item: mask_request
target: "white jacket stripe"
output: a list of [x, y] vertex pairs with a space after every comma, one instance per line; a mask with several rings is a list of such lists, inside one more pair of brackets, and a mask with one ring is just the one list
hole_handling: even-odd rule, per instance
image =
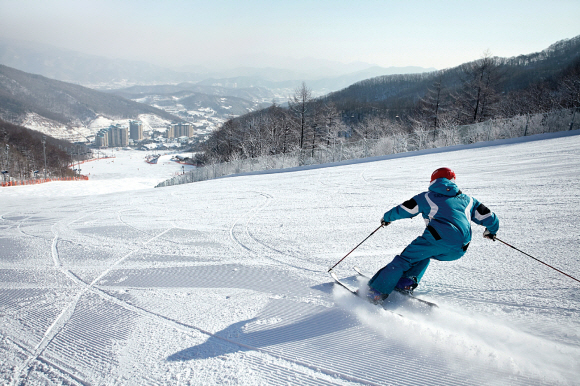
[[492, 213], [490, 212], [484, 215], [481, 215], [476, 209], [474, 216], [476, 220], [481, 221], [487, 218], [492, 216]]
[[426, 193], [425, 196], [426, 200], [428, 203], [430, 207], [430, 212], [428, 216], [430, 221], [431, 220], [432, 220], [437, 213], [439, 208], [429, 197], [429, 193]]
[[405, 205], [401, 204], [400, 207], [410, 214], [415, 215], [419, 212], [419, 207], [420, 206], [416, 205], [411, 209], [407, 208]]
[[[471, 212], [473, 204], [473, 200], [470, 196], [469, 198], [469, 203], [466, 208], [465, 211], [466, 219], [467, 217], [468, 221], [471, 219]], [[477, 215], [477, 210], [476, 212], [476, 217]]]

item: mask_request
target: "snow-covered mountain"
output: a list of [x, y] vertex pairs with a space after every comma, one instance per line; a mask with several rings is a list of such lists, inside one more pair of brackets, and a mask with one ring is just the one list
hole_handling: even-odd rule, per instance
[[[297, 170], [293, 172], [234, 177], [158, 189], [151, 187], [184, 169], [164, 154], [157, 165], [145, 164], [142, 153], [127, 151], [114, 152], [115, 158], [85, 163], [83, 173], [91, 174], [89, 181], [0, 188], [0, 383], [34, 385], [81, 384], [270, 385], [293, 384], [316, 385], [575, 385], [580, 373], [580, 284], [504, 245], [481, 238], [483, 229], [473, 224], [474, 238], [467, 254], [457, 262], [432, 262], [415, 295], [439, 303], [439, 309], [426, 309], [395, 295], [387, 310], [371, 305], [335, 286], [326, 271], [378, 226], [382, 213], [427, 188], [432, 170], [445, 165], [455, 170], [460, 189], [482, 201], [500, 217], [501, 226], [498, 237], [576, 278], [580, 278], [580, 221], [571, 209], [580, 206], [580, 131], [553, 134], [551, 139], [474, 148], [418, 156], [412, 153], [371, 162]], [[352, 286], [364, 285], [351, 268], [356, 265], [371, 274], [386, 264], [425, 228], [422, 219], [400, 220], [373, 235], [334, 270]]]
[[90, 130], [92, 122], [100, 117], [106, 117], [111, 121], [117, 120], [140, 119], [144, 117], [155, 117], [166, 122], [181, 119], [162, 110], [117, 96], [73, 84], [51, 79], [38, 75], [30, 74], [0, 64], [0, 119], [32, 129], [40, 131], [53, 137], [73, 141], [83, 141], [96, 132]]
[[207, 86], [187, 82], [174, 85], [138, 86], [116, 90], [111, 90], [107, 92], [163, 110], [193, 124], [197, 129], [199, 135], [209, 134], [220, 126], [228, 119], [255, 111], [270, 105], [275, 98], [273, 93], [266, 89], [258, 87], [242, 88], [229, 88], [218, 86]]

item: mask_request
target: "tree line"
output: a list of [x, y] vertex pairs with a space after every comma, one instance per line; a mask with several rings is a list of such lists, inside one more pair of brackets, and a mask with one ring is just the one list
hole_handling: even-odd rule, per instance
[[363, 138], [357, 141], [352, 140], [329, 144], [310, 150], [261, 156], [254, 158], [243, 158], [237, 157], [228, 162], [213, 162], [162, 182], [155, 187], [170, 186], [212, 179], [230, 175], [277, 169], [284, 169], [307, 165], [313, 165], [387, 155], [411, 151], [432, 150], [443, 147], [457, 145], [469, 145], [484, 141], [515, 138], [529, 135], [559, 132], [570, 130], [580, 124], [580, 116], [575, 109], [561, 109], [548, 112], [516, 116], [508, 119], [495, 119], [457, 127], [443, 125], [434, 137], [434, 132], [418, 129], [410, 133], [399, 132], [376, 139]]
[[[268, 108], [228, 120], [203, 145], [197, 156], [198, 163], [230, 162], [242, 158], [252, 158], [301, 151], [306, 158], [317, 149], [343, 142], [401, 136], [418, 132], [420, 137], [432, 136], [432, 143], [451, 128], [496, 119], [502, 119], [563, 109], [580, 107], [580, 54], [564, 69], [557, 70], [556, 64], [562, 55], [562, 50], [554, 50], [534, 57], [505, 59], [494, 57], [487, 52], [480, 59], [455, 68], [426, 74], [400, 75], [375, 78], [360, 82], [340, 92], [333, 93], [321, 98], [313, 98], [312, 93], [305, 83], [295, 91], [285, 108], [274, 103]], [[532, 66], [544, 76], [537, 76], [532, 83], [528, 70], [524, 71], [521, 63]]]
[[74, 145], [69, 142], [44, 135], [37, 131], [32, 130], [0, 120], [0, 165], [2, 169], [2, 182], [6, 182], [12, 179], [19, 180], [25, 180], [35, 178], [43, 178], [45, 174], [45, 154], [46, 156], [46, 177], [70, 177], [76, 173], [68, 167], [74, 162], [90, 158], [90, 152], [85, 145]]

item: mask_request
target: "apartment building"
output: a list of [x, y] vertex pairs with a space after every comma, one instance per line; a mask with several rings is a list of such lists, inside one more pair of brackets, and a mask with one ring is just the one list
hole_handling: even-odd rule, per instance
[[107, 147], [109, 146], [108, 135], [108, 129], [101, 129], [100, 131], [96, 133], [95, 138], [95, 146], [98, 147]]
[[132, 119], [129, 123], [129, 129], [130, 131], [129, 138], [134, 141], [139, 141], [143, 140], [143, 126], [142, 122], [138, 121], [133, 121]]
[[168, 125], [166, 136], [168, 138], [188, 137], [189, 138], [193, 137], [195, 131], [192, 124], [184, 122], [179, 123]]
[[129, 145], [128, 129], [127, 128], [119, 125], [111, 125], [109, 128], [109, 147], [124, 147]]
[[100, 147], [123, 147], [128, 146], [129, 143], [128, 128], [118, 125], [112, 125], [105, 129], [102, 129], [96, 134], [95, 139], [95, 146]]

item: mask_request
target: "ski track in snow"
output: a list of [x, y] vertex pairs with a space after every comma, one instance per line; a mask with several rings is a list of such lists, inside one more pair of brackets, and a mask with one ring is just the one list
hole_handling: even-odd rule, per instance
[[[67, 324], [70, 320], [80, 299], [86, 292], [91, 290], [95, 283], [110, 272], [116, 266], [120, 264], [135, 251], [132, 251], [113, 263], [110, 267], [105, 270], [91, 283], [87, 285], [68, 270], [62, 268], [57, 246], [59, 238], [58, 233], [53, 225], [52, 230], [54, 234], [54, 238], [51, 245], [51, 253], [55, 268], [59, 269], [64, 274], [75, 281], [86, 285], [74, 298], [73, 301], [66, 306], [46, 331], [42, 339], [34, 349], [32, 353], [24, 363], [16, 369], [12, 384], [16, 384], [22, 381], [21, 374], [26, 373], [25, 381], [26, 381], [27, 373], [31, 363], [37, 359], [60, 331], [64, 329]], [[154, 240], [168, 231], [168, 229], [144, 243], [145, 245]], [[19, 229], [21, 222], [18, 226]]]
[[[0, 221], [0, 384], [81, 384], [176, 384], [183, 385], [216, 384], [395, 385], [408, 383], [442, 385], [498, 384], [529, 385], [574, 384], [580, 372], [580, 286], [509, 248], [481, 239], [482, 229], [473, 224], [474, 240], [466, 256], [457, 262], [432, 263], [416, 295], [438, 302], [440, 309], [431, 310], [393, 295], [390, 312], [362, 302], [334, 284], [325, 271], [372, 231], [384, 211], [426, 189], [431, 170], [444, 164], [456, 170], [460, 187], [493, 209], [501, 217], [501, 238], [571, 274], [580, 276], [580, 222], [566, 209], [579, 205], [580, 135], [561, 138], [309, 170], [222, 179], [160, 189], [146, 189], [148, 172], [153, 187], [161, 176], [181, 166], [162, 162], [156, 167], [144, 164], [139, 152], [119, 152], [114, 162], [102, 160], [92, 164], [93, 182], [62, 182], [0, 190], [4, 208]], [[422, 220], [399, 221], [377, 233], [334, 270], [351, 286], [365, 285], [350, 267], [357, 265], [370, 274], [379, 269], [423, 230]]]

